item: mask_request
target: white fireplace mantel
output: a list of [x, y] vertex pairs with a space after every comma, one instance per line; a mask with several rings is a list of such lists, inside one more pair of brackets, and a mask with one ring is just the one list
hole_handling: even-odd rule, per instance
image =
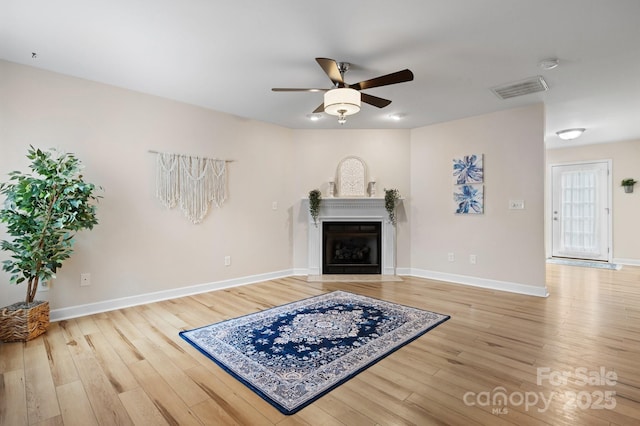
[[[321, 199], [318, 221], [315, 225], [309, 213], [308, 236], [308, 275], [322, 275], [322, 225], [324, 221], [369, 221], [380, 222], [382, 226], [381, 247], [382, 265], [382, 275], [395, 275], [395, 263], [396, 243], [395, 228], [389, 221], [384, 198], [325, 198]], [[308, 199], [304, 199], [305, 203], [308, 212]]]

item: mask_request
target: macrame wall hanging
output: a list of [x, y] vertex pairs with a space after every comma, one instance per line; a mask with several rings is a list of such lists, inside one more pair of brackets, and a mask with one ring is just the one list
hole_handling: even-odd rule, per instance
[[188, 219], [195, 224], [200, 223], [205, 217], [212, 202], [219, 208], [226, 199], [227, 171], [226, 163], [232, 161], [150, 151], [157, 155], [156, 178], [156, 196], [166, 208], [174, 208], [177, 204]]

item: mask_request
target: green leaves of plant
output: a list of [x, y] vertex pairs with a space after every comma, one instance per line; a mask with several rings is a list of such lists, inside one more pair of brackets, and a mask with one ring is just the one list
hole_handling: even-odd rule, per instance
[[400, 199], [400, 194], [399, 190], [395, 189], [385, 189], [385, 208], [388, 213], [389, 219], [391, 223], [395, 226], [397, 222], [396, 213], [395, 215], [395, 210], [397, 203]]
[[317, 220], [319, 216], [320, 203], [322, 198], [321, 193], [319, 189], [314, 189], [309, 192], [309, 207], [310, 215], [312, 216], [314, 223], [317, 228]]
[[74, 232], [84, 229], [92, 229], [98, 222], [96, 214], [96, 203], [100, 197], [95, 194], [96, 190], [95, 185], [85, 182], [81, 174], [82, 166], [80, 161], [72, 154], [36, 149], [31, 146], [26, 157], [31, 160], [30, 168], [33, 173], [24, 173], [17, 171], [9, 173], [9, 181], [0, 185], [0, 193], [6, 197], [4, 206], [0, 211], [0, 221], [7, 224], [8, 234], [13, 237], [13, 241], [1, 241], [0, 248], [12, 253], [11, 259], [3, 262], [3, 270], [11, 274], [10, 282], [18, 284], [26, 280], [30, 283], [26, 302], [32, 302], [39, 281], [51, 279], [64, 260], [71, 256]]

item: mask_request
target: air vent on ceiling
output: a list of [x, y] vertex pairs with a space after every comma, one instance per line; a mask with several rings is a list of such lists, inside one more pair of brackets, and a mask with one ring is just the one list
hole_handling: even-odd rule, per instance
[[502, 99], [507, 99], [515, 97], [548, 90], [548, 85], [542, 76], [536, 76], [519, 81], [491, 88], [491, 91], [497, 96]]

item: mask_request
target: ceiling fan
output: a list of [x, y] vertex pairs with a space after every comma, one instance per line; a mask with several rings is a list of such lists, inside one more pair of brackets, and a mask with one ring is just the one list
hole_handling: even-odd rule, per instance
[[297, 91], [318, 92], [324, 92], [324, 102], [315, 109], [313, 113], [325, 112], [329, 114], [338, 116], [338, 122], [343, 125], [346, 121], [346, 116], [357, 113], [360, 109], [361, 101], [379, 108], [383, 108], [390, 104], [390, 100], [382, 98], [365, 93], [361, 93], [361, 90], [405, 82], [413, 80], [413, 73], [408, 69], [385, 75], [353, 84], [349, 84], [344, 81], [344, 75], [348, 71], [350, 64], [345, 62], [338, 62], [332, 59], [324, 58], [316, 58], [316, 61], [334, 84], [334, 88], [271, 88], [276, 92], [293, 92]]

